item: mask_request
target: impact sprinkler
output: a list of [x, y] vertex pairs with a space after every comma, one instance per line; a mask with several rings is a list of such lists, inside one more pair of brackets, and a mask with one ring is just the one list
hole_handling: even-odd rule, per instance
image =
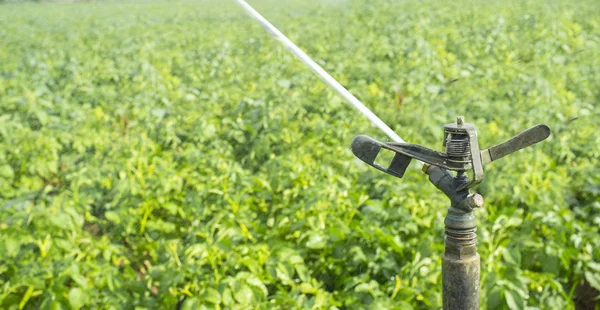
[[[273, 37], [351, 105], [395, 142], [380, 142], [364, 135], [358, 136], [352, 141], [352, 151], [359, 158], [368, 164], [388, 174], [401, 178], [404, 174], [410, 162], [414, 158], [424, 163], [423, 169], [429, 176], [429, 180], [452, 201], [445, 220], [445, 252], [443, 258], [443, 301], [444, 309], [479, 309], [479, 289], [480, 259], [476, 249], [476, 222], [472, 210], [483, 205], [483, 197], [478, 194], [471, 194], [469, 189], [482, 181], [484, 173], [483, 166], [516, 151], [546, 139], [551, 134], [547, 125], [536, 125], [505, 142], [480, 152], [475, 128], [473, 124], [465, 123], [463, 117], [458, 117], [457, 122], [444, 127], [444, 152], [439, 152], [417, 145], [407, 143], [378, 117], [305, 53], [251, 6], [243, 0], [235, 1]], [[396, 153], [387, 169], [374, 162], [382, 148]], [[468, 177], [466, 171], [472, 171], [472, 181]], [[456, 171], [455, 175], [449, 171]]]
[[[442, 261], [443, 308], [447, 310], [462, 309], [479, 309], [480, 281], [480, 258], [476, 248], [476, 220], [472, 210], [483, 206], [483, 197], [479, 194], [470, 192], [470, 188], [480, 183], [484, 176], [483, 166], [514, 152], [546, 139], [551, 134], [547, 125], [537, 125], [522, 132], [505, 142], [481, 151], [478, 144], [476, 128], [473, 124], [465, 123], [463, 117], [458, 116], [456, 123], [444, 125], [443, 153], [419, 145], [394, 142], [381, 142], [364, 135], [356, 136], [352, 143], [352, 150], [355, 156], [375, 168], [395, 177], [402, 178], [413, 157], [424, 163], [423, 170], [429, 176], [429, 180], [450, 199], [450, 206], [445, 221], [445, 250]], [[396, 152], [388, 168], [386, 168], [374, 163], [382, 148]], [[467, 175], [467, 171], [472, 171], [472, 181]]]

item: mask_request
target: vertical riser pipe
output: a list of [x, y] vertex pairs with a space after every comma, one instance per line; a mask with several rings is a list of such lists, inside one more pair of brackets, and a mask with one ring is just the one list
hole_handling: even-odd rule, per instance
[[444, 254], [442, 260], [443, 306], [443, 310], [479, 310], [480, 282], [480, 257], [478, 254], [462, 259], [452, 255]]

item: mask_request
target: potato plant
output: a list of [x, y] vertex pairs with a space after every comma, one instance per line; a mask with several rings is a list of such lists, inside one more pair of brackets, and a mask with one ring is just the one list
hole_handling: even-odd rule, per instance
[[[230, 0], [55, 3], [3, 3], [0, 12], [0, 309], [429, 309], [441, 307], [441, 257], [446, 198], [431, 186], [415, 164], [401, 181], [373, 170], [354, 158], [348, 146], [356, 134], [386, 138], [292, 57]], [[251, 3], [409, 142], [435, 147], [441, 145], [442, 126], [461, 114], [478, 127], [480, 144], [487, 147], [535, 124], [547, 123], [553, 131], [550, 140], [489, 165], [484, 183], [475, 190], [485, 196], [486, 206], [478, 212], [478, 247], [482, 260], [482, 304], [491, 309], [574, 309], [576, 305], [598, 305], [600, 269], [600, 2], [591, 0], [454, 1], [326, 0], [292, 1], [256, 0]]]

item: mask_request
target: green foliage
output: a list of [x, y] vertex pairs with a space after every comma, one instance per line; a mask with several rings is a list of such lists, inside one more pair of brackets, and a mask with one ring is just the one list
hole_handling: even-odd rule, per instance
[[[0, 308], [102, 308], [265, 309], [427, 309], [440, 307], [442, 238], [446, 201], [415, 167], [401, 180], [386, 176], [359, 163], [348, 150], [351, 139], [362, 132], [383, 139], [382, 134], [334, 94], [229, 1], [66, 4], [5, 4], [0, 6]], [[573, 308], [574, 288], [585, 280], [600, 290], [600, 137], [598, 133], [600, 89], [600, 7], [598, 1], [362, 1], [301, 1], [297, 2], [257, 1], [252, 3], [405, 138], [414, 143], [435, 146], [441, 142], [442, 126], [461, 114], [478, 126], [482, 147], [497, 143], [536, 123], [547, 123], [554, 131], [548, 141], [489, 165], [484, 183], [477, 189], [486, 199], [486, 206], [479, 212], [479, 249], [482, 260], [482, 304], [494, 309]]]

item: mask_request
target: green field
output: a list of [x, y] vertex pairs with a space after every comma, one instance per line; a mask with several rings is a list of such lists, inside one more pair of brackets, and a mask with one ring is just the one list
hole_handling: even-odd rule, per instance
[[[386, 141], [386, 137], [313, 75], [230, 0], [199, 1], [59, 3], [0, 3], [0, 309], [430, 309], [441, 308], [441, 259], [447, 198], [433, 187], [414, 163], [402, 180], [388, 176], [359, 162], [348, 148], [354, 136], [362, 133]], [[444, 125], [461, 115], [478, 127], [481, 147], [492, 146], [537, 123], [547, 123], [553, 131], [548, 140], [486, 166], [486, 180], [476, 189], [487, 201], [478, 211], [478, 249], [481, 256], [481, 303], [489, 309], [571, 309], [583, 304], [599, 309], [600, 263], [600, 2], [596, 0], [452, 1], [331, 0], [288, 1], [254, 0], [252, 4], [409, 142], [440, 149]]]

